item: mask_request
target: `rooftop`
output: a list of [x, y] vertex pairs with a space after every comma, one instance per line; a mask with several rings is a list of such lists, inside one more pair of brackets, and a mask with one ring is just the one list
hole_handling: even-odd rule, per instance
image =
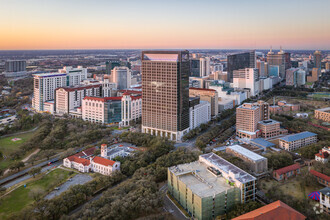
[[330, 182], [330, 177], [324, 174], [311, 169], [310, 172], [311, 174], [315, 176], [325, 180], [329, 182]]
[[224, 178], [218, 177], [211, 173], [207, 168], [207, 164], [195, 160], [195, 162], [177, 165], [169, 168], [170, 171], [176, 176], [185, 184], [190, 188], [193, 193], [201, 197], [207, 197], [215, 195], [213, 194], [218, 194], [232, 188], [234, 188], [228, 184]]
[[282, 201], [278, 200], [278, 201], [272, 203], [244, 214], [233, 219], [234, 220], [256, 220], [275, 219], [287, 219], [302, 220], [306, 219], [306, 217], [294, 209], [282, 202]]
[[216, 92], [216, 90], [210, 89], [200, 88], [190, 87], [189, 90], [194, 90], [207, 91]]
[[330, 196], [330, 187], [326, 187], [320, 190], [319, 191], [323, 194], [328, 195], [326, 196]]
[[296, 141], [302, 139], [314, 136], [318, 135], [317, 134], [307, 131], [303, 132], [301, 132], [296, 134], [288, 135], [278, 139], [288, 142]]
[[245, 183], [256, 180], [256, 178], [239, 168], [229, 162], [217, 155], [213, 153], [207, 153], [209, 154], [200, 155], [200, 157], [208, 161], [216, 167], [221, 171], [226, 173], [229, 174], [229, 172], [236, 174], [234, 175], [238, 177], [235, 179], [242, 183]]
[[330, 107], [326, 107], [328, 108], [316, 109], [316, 111], [329, 112], [330, 111]]
[[65, 76], [68, 74], [64, 73], [52, 72], [54, 73], [47, 73], [33, 74], [34, 77], [48, 77], [61, 76]]
[[275, 120], [269, 119], [270, 120], [265, 120], [257, 122], [263, 125], [271, 125], [279, 123], [281, 123]]
[[96, 163], [106, 166], [113, 166], [115, 162], [116, 161], [111, 160], [96, 156], [97, 157], [95, 157], [92, 159], [94, 163]]
[[257, 139], [253, 139], [249, 142], [252, 144], [254, 144], [258, 146], [262, 146], [267, 148], [268, 147], [275, 146], [275, 144], [265, 140], [261, 138], [255, 138]]
[[83, 158], [81, 158], [77, 156], [74, 155], [67, 158], [67, 159], [71, 161], [72, 162], [83, 164], [85, 166], [91, 165], [90, 164], [90, 160]]
[[300, 165], [298, 164], [294, 164], [289, 166], [288, 166], [275, 170], [275, 172], [279, 175], [286, 173], [290, 171], [296, 170], [300, 168]]
[[233, 150], [238, 153], [245, 156], [251, 160], [256, 161], [261, 161], [267, 159], [264, 157], [260, 156], [260, 155], [253, 152], [239, 145], [231, 145], [233, 146], [229, 146], [228, 148]]
[[56, 90], [63, 89], [66, 91], [73, 91], [87, 89], [93, 88], [97, 88], [101, 86], [101, 84], [94, 84], [92, 85], [83, 85], [69, 86], [56, 88]]

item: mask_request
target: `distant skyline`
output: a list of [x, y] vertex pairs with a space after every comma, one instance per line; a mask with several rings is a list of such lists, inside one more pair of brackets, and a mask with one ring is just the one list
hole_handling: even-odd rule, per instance
[[284, 49], [293, 49], [330, 50], [330, 21], [328, 13], [330, 6], [330, 0], [279, 0], [275, 1], [253, 0], [181, 0], [177, 1], [173, 0], [160, 1], [156, 0], [124, 0], [120, 1], [104, 0], [28, 0], [0, 0], [0, 50], [79, 49], [181, 49], [189, 48], [194, 49], [269, 49], [271, 45], [277, 51], [281, 45]]

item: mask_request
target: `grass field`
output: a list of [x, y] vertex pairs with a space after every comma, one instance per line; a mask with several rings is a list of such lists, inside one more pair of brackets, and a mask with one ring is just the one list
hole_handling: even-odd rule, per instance
[[27, 183], [25, 187], [21, 186], [13, 191], [9, 194], [2, 198], [0, 202], [0, 219], [5, 219], [11, 214], [19, 211], [28, 205], [33, 203], [33, 200], [29, 194], [32, 189], [37, 188], [43, 189], [46, 195], [55, 187], [63, 182], [75, 174], [70, 175], [70, 171], [68, 171], [61, 169], [55, 169], [46, 175], [39, 177], [35, 179], [31, 179], [32, 181]]
[[[3, 138], [0, 138], [0, 151], [1, 151], [3, 155], [7, 156], [18, 149], [23, 143], [27, 141], [34, 135], [36, 131], [32, 131], [32, 132], [25, 133], [23, 134], [15, 135]], [[0, 168], [4, 169], [9, 167], [12, 162], [13, 164], [13, 161], [11, 160], [0, 160]], [[14, 138], [19, 138], [22, 140], [13, 141], [11, 140]]]

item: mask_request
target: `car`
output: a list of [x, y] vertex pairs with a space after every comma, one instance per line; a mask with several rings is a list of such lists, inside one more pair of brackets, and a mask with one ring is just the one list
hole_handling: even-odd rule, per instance
[[56, 187], [53, 189], [58, 190], [60, 189], [60, 187]]
[[71, 178], [69, 179], [68, 180], [68, 181], [72, 181], [72, 178]]

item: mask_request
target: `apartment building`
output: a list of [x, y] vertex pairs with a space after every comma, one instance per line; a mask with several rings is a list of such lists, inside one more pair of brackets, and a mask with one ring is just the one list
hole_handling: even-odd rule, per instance
[[55, 90], [60, 87], [68, 86], [72, 86], [79, 85], [83, 80], [87, 79], [87, 69], [81, 68], [81, 67], [74, 69], [71, 67], [65, 67], [61, 69], [56, 73], [51, 73], [33, 74], [34, 80], [34, 90], [32, 102], [32, 108], [39, 112], [44, 112], [44, 101], [54, 100], [55, 96]]
[[293, 151], [305, 146], [312, 144], [317, 142], [317, 134], [311, 132], [305, 131], [306, 132], [302, 132], [295, 134], [289, 135], [279, 138], [279, 147], [282, 149], [289, 151]]
[[190, 87], [189, 90], [189, 97], [199, 97], [201, 101], [206, 101], [210, 103], [211, 107], [211, 115], [212, 117], [218, 115], [219, 112], [218, 107], [218, 93], [217, 91], [212, 89], [208, 89], [196, 88]]
[[330, 122], [330, 107], [326, 108], [320, 109], [318, 109], [314, 111], [314, 116], [315, 118], [326, 122]]
[[198, 100], [196, 103], [192, 104], [190, 104], [189, 112], [190, 116], [190, 129], [193, 129], [201, 125], [202, 124], [209, 122], [211, 119], [211, 105], [209, 102], [205, 101], [200, 101], [199, 98], [194, 98]]
[[98, 96], [99, 98], [101, 91], [101, 84], [97, 84], [95, 85], [82, 85], [66, 87], [60, 87], [55, 90], [55, 112], [58, 114], [67, 114], [72, 110], [76, 108], [81, 106], [83, 98], [87, 96]]
[[326, 187], [320, 190], [320, 207], [324, 213], [328, 214], [329, 216], [330, 214], [330, 187]]
[[233, 145], [226, 148], [226, 153], [228, 153], [235, 156], [240, 158], [244, 161], [249, 165], [249, 169], [256, 174], [260, 174], [268, 171], [267, 158], [264, 157], [245, 148], [239, 145]]
[[254, 177], [213, 153], [208, 154], [200, 155], [199, 160], [191, 163], [182, 164], [168, 168], [168, 191], [192, 217], [200, 220], [207, 219], [213, 219], [217, 216], [222, 215], [229, 211], [236, 203], [242, 203], [255, 199], [255, 184], [256, 178]]

